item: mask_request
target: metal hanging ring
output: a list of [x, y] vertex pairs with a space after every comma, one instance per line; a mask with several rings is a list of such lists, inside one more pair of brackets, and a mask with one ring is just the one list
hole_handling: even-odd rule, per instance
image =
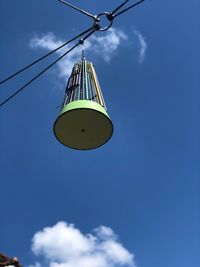
[[[107, 30], [112, 26], [114, 17], [112, 14], [113, 13], [107, 12], [103, 12], [99, 14], [96, 16], [96, 17], [98, 21], [98, 23], [97, 21], [99, 27], [98, 28], [97, 30], [100, 31], [105, 31]], [[108, 26], [103, 27], [102, 28], [100, 23], [101, 21], [100, 17], [104, 16], [105, 16], [108, 22]]]

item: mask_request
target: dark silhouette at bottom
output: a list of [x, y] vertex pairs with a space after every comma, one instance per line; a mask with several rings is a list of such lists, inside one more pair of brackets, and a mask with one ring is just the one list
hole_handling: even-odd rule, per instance
[[4, 266], [8, 266], [11, 265], [17, 267], [22, 267], [22, 266], [19, 262], [17, 257], [10, 258], [1, 253], [0, 254], [0, 267]]

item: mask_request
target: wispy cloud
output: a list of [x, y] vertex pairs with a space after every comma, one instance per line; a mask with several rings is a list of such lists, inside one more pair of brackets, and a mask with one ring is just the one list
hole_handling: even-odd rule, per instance
[[147, 44], [145, 38], [140, 31], [134, 29], [133, 31], [136, 36], [137, 37], [139, 42], [140, 48], [138, 59], [138, 60], [140, 64], [144, 61], [147, 49]]
[[[105, 226], [101, 226], [97, 228], [89, 234], [85, 235], [81, 233], [81, 231], [72, 224], [68, 224], [64, 222], [60, 222], [52, 227], [45, 228], [34, 235], [32, 242], [32, 251], [37, 256], [42, 256], [48, 267], [72, 267], [76, 266], [81, 267], [118, 267], [116, 266], [136, 267], [134, 260], [134, 255], [131, 253], [119, 242], [117, 237], [111, 228]], [[29, 267], [39, 267], [42, 265], [38, 262], [34, 265], [30, 265]]]
[[90, 47], [93, 52], [102, 56], [103, 58], [107, 63], [110, 62], [116, 51], [120, 45], [122, 43], [128, 39], [127, 35], [122, 31], [114, 28], [110, 29], [109, 29], [107, 33], [100, 37], [92, 36], [91, 41], [91, 45]]
[[[90, 39], [86, 40], [84, 46], [88, 55], [91, 54], [99, 55], [108, 63], [116, 53], [117, 50], [122, 43], [128, 39], [127, 35], [122, 31], [118, 29], [112, 28], [107, 31], [104, 35], [99, 37], [93, 35]], [[45, 49], [49, 51], [54, 49], [64, 43], [64, 41], [56, 37], [54, 33], [48, 33], [42, 36], [35, 36], [30, 42], [30, 48], [41, 48]], [[74, 62], [80, 59], [81, 53], [82, 48], [79, 46], [68, 54], [65, 58], [58, 63], [59, 73], [60, 77], [65, 77], [69, 75], [74, 64]], [[63, 48], [56, 52], [57, 54], [61, 55], [71, 47], [67, 46]]]
[[[120, 47], [126, 43], [130, 39], [127, 34], [123, 31], [115, 28], [111, 28], [101, 36], [95, 35], [91, 36], [90, 39], [86, 40], [84, 46], [86, 51], [86, 55], [94, 56], [98, 56], [102, 58], [105, 62], [109, 63], [116, 54]], [[66, 42], [57, 37], [54, 33], [51, 32], [43, 35], [37, 35], [30, 40], [30, 47], [33, 49], [44, 49], [50, 51], [56, 48]], [[72, 67], [76, 61], [80, 59], [82, 47], [80, 46], [70, 52], [67, 56], [57, 63], [58, 69], [58, 75], [62, 78], [66, 78], [70, 75]], [[133, 29], [133, 32], [137, 39], [139, 44], [138, 59], [138, 63], [142, 64], [145, 58], [146, 53], [147, 49], [147, 44], [145, 38], [140, 31]], [[55, 53], [60, 56], [66, 52], [71, 46], [66, 46], [58, 51]]]
[[42, 267], [40, 263], [38, 262], [37, 262], [33, 265], [29, 265], [29, 267]]

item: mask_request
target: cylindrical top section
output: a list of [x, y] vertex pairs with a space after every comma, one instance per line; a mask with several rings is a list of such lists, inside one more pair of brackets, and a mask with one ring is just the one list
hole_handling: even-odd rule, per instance
[[75, 64], [72, 70], [71, 76], [70, 76], [67, 84], [66, 93], [64, 104], [65, 105], [69, 104], [71, 102], [79, 100], [88, 100], [96, 102], [102, 106], [106, 111], [105, 101], [104, 101], [100, 86], [92, 63], [87, 61], [84, 57], [83, 57], [81, 61]]

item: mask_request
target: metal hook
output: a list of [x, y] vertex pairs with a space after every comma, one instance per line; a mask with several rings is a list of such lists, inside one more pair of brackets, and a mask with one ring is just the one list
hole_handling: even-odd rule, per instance
[[[94, 23], [93, 25], [93, 29], [96, 31], [105, 31], [109, 29], [112, 25], [115, 18], [120, 15], [132, 8], [136, 6], [145, 1], [146, 0], [140, 0], [128, 7], [120, 11], [119, 10], [127, 3], [131, 0], [126, 0], [122, 3], [116, 8], [111, 12], [103, 12], [97, 15], [93, 15], [90, 13], [71, 4], [63, 0], [57, 0], [60, 2], [72, 8], [93, 19]], [[101, 23], [100, 25], [101, 19], [99, 18], [103, 16], [105, 16], [109, 22], [107, 27], [101, 27]], [[118, 11], [119, 11], [116, 15], [115, 13]]]
[[80, 45], [82, 45], [82, 56], [81, 57], [83, 61], [85, 58], [85, 54], [84, 43], [84, 39], [80, 39], [79, 42]]
[[[93, 19], [94, 23], [93, 24], [93, 29], [96, 31], [105, 31], [109, 29], [112, 26], [114, 17], [111, 12], [103, 12], [97, 15], [93, 15], [88, 12], [73, 5], [67, 2], [62, 0], [57, 0], [60, 2], [78, 11], [87, 16], [88, 16]], [[100, 17], [103, 17], [101, 16], [105, 16], [107, 19], [109, 23], [107, 27], [101, 27], [100, 22]]]

